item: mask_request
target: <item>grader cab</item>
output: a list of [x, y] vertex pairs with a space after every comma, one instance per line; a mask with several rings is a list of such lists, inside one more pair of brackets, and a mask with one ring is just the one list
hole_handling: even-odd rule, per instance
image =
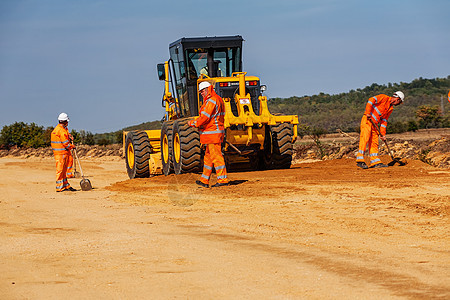
[[242, 167], [253, 169], [266, 169], [289, 168], [292, 160], [293, 144], [297, 137], [298, 116], [294, 115], [284, 116], [272, 115], [269, 111], [266, 97], [262, 94], [266, 87], [260, 84], [259, 78], [242, 71], [242, 44], [243, 40], [241, 36], [227, 36], [223, 37], [182, 38], [169, 45], [170, 60], [157, 65], [158, 78], [164, 82], [165, 86], [162, 104], [165, 109], [161, 130], [131, 131], [124, 134], [124, 145], [127, 170], [130, 178], [143, 177], [159, 174], [201, 172], [203, 153], [198, 130], [187, 125], [188, 121], [197, 117], [203, 100], [198, 90], [198, 85], [205, 80], [213, 85], [217, 94], [223, 98], [225, 105], [225, 137], [222, 149], [227, 167], [231, 170]]

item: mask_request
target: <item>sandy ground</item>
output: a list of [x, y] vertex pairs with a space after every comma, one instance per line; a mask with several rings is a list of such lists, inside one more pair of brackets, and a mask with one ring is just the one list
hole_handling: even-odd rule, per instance
[[[360, 170], [356, 168], [354, 160], [346, 159], [295, 165], [288, 170], [231, 173], [232, 186], [212, 189], [202, 189], [193, 184], [198, 175], [158, 176], [147, 179], [128, 180], [123, 160], [92, 159], [83, 161], [83, 169], [95, 188], [90, 192], [54, 193], [54, 161], [50, 159], [25, 159], [6, 157], [0, 159], [0, 299], [218, 299], [222, 298], [243, 299], [450, 299], [450, 255], [449, 251], [450, 171], [434, 168], [417, 161], [409, 161], [408, 165], [381, 169]], [[71, 184], [79, 190], [79, 179], [70, 179]]]

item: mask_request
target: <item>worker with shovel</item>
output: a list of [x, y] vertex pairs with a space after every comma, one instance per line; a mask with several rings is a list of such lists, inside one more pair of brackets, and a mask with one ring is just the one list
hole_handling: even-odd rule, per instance
[[56, 162], [56, 192], [72, 191], [76, 191], [76, 189], [72, 188], [69, 183], [67, 179], [67, 171], [69, 160], [70, 150], [75, 149], [75, 146], [70, 142], [69, 138], [68, 125], [69, 119], [67, 113], [61, 113], [58, 117], [59, 124], [55, 128], [51, 134], [51, 144], [54, 155]]
[[[396, 91], [392, 97], [382, 94], [371, 97], [367, 102], [365, 112], [361, 120], [360, 133], [360, 139], [359, 148], [356, 160], [357, 166], [363, 169], [388, 167], [388, 165], [382, 163], [378, 156], [378, 136], [385, 142], [386, 140], [386, 128], [388, 119], [394, 108], [394, 106], [400, 105], [404, 100], [404, 94], [400, 91]], [[364, 160], [364, 155], [367, 145], [369, 146], [370, 166], [367, 166]], [[380, 129], [378, 129], [378, 125], [380, 125]]]

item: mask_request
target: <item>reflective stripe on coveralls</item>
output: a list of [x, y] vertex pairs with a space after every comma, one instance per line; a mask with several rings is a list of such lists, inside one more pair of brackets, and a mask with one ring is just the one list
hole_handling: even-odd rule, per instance
[[204, 165], [202, 174], [200, 180], [202, 182], [205, 184], [209, 184], [209, 181], [213, 168], [215, 168], [217, 177], [217, 181], [220, 183], [228, 183], [227, 173], [226, 168], [225, 162], [221, 152], [221, 144], [217, 143], [212, 144], [207, 144], [206, 147], [204, 159]]
[[67, 149], [64, 145], [70, 141], [67, 140], [62, 142], [60, 141], [51, 141], [52, 150], [55, 151], [67, 151]]

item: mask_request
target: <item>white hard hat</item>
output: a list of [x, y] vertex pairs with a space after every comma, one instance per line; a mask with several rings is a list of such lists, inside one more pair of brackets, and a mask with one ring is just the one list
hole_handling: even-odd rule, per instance
[[212, 85], [208, 82], [206, 81], [204, 81], [200, 83], [199, 86], [199, 91], [200, 91]]
[[405, 97], [403, 92], [399, 91], [396, 92], [392, 95], [395, 97], [399, 97], [403, 103]]
[[58, 116], [58, 120], [61, 121], [69, 121], [69, 118], [67, 114], [66, 113], [62, 113]]

